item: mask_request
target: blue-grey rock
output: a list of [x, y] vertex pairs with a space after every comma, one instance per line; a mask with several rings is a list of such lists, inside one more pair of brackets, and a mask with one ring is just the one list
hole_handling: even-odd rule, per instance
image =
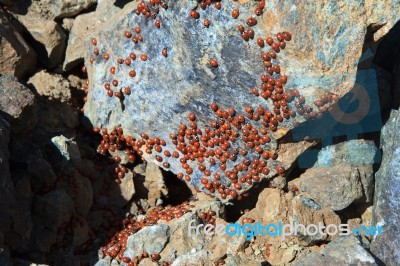
[[36, 123], [37, 118], [36, 117], [36, 101], [34, 95], [30, 90], [20, 83], [18, 81], [14, 76], [8, 74], [0, 76], [0, 114], [10, 123], [12, 127], [13, 133], [20, 135], [29, 135]]
[[163, 250], [165, 246], [168, 242], [171, 234], [169, 225], [163, 224], [157, 224], [152, 226], [146, 227], [142, 229], [138, 232], [128, 237], [126, 249], [124, 256], [130, 257], [139, 256], [145, 251], [151, 254], [155, 253], [159, 254]]
[[68, 175], [72, 173], [79, 165], [81, 160], [81, 155], [78, 147], [75, 141], [71, 139], [66, 138], [66, 137], [62, 135], [51, 138], [51, 143], [47, 148], [49, 155], [49, 160], [53, 167], [55, 172], [59, 174], [63, 174]]
[[324, 256], [320, 254], [315, 252], [311, 252], [310, 254], [302, 258], [296, 263], [293, 265], [298, 266], [303, 266], [316, 265], [335, 266], [345, 266], [349, 265], [342, 262], [335, 258], [327, 256]]
[[387, 265], [397, 265], [400, 260], [400, 252], [398, 248], [400, 244], [400, 239], [398, 236], [400, 233], [400, 217], [399, 219], [400, 207], [399, 195], [400, 191], [400, 134], [400, 114], [398, 110], [392, 110], [391, 115], [385, 126], [383, 128], [381, 134], [381, 144], [383, 152], [383, 157], [381, 166], [375, 177], [375, 191], [373, 211], [373, 224], [383, 227], [383, 235], [374, 237], [370, 247], [372, 253], [381, 261]]
[[353, 265], [359, 263], [363, 265], [376, 265], [375, 260], [370, 253], [367, 252], [360, 244], [356, 237], [352, 235], [346, 236], [338, 236], [331, 242], [326, 246], [322, 253], [325, 256], [333, 257], [341, 261], [347, 265]]
[[[188, 1], [169, 1], [167, 11], [161, 8], [157, 17], [161, 22], [161, 28], [154, 27], [154, 21], [133, 13], [137, 3], [130, 3], [99, 26], [101, 33], [88, 36], [86, 62], [90, 82], [88, 100], [85, 106], [85, 113], [93, 126], [111, 129], [121, 125], [125, 134], [139, 138], [142, 132], [166, 140], [166, 148], [172, 152], [175, 148], [168, 137], [171, 132], [176, 132], [181, 123], [189, 123], [187, 116], [192, 111], [197, 117], [197, 127], [203, 128], [216, 117], [209, 107], [212, 102], [217, 102], [221, 108], [233, 107], [241, 114], [245, 105], [255, 108], [260, 105], [273, 110], [272, 103], [249, 93], [249, 88], [260, 86], [259, 76], [265, 69], [260, 61], [260, 53], [269, 49], [260, 49], [254, 41], [244, 42], [237, 30], [238, 25], [254, 14], [253, 2], [224, 2], [220, 11], [210, 7], [204, 10], [199, 9], [200, 20], [191, 19], [189, 15], [190, 10], [196, 7], [196, 3]], [[291, 3], [274, 0], [267, 2], [264, 13], [258, 20], [258, 25], [254, 27], [255, 37], [272, 35], [280, 31], [290, 31], [294, 37], [279, 54], [277, 61], [288, 78], [287, 90], [298, 88], [312, 107], [317, 96], [326, 91], [341, 95], [350, 91], [359, 75], [357, 68], [368, 27], [373, 24], [377, 29], [386, 24], [393, 25], [395, 21], [387, 12], [388, 7], [399, 10], [392, 1], [375, 6], [354, 1], [339, 2], [327, 0], [320, 3], [298, 1]], [[118, 87], [112, 89], [121, 91], [128, 85], [133, 93], [120, 98], [107, 96], [104, 85], [114, 79], [119, 81]], [[272, 142], [264, 146], [265, 150], [276, 149], [276, 140], [293, 128], [292, 119], [281, 124], [277, 133], [270, 132]], [[124, 36], [124, 31], [140, 26], [144, 41], [136, 44]], [[202, 191], [200, 180], [203, 175], [196, 162], [189, 161], [189, 165], [194, 169], [190, 183]], [[125, 58], [133, 51], [137, 56], [130, 66], [116, 64], [117, 57]], [[170, 165], [169, 170], [175, 173], [182, 172], [179, 160], [164, 158]], [[100, 55], [96, 57], [93, 53], [94, 46], [90, 42], [90, 37], [96, 37]], [[230, 16], [233, 8], [239, 8], [241, 13], [237, 21]], [[268, 162], [270, 170], [269, 178], [274, 176], [277, 162]], [[211, 58], [218, 59], [219, 68], [211, 68], [208, 63]], [[205, 17], [211, 20], [210, 28], [205, 28], [202, 22]], [[160, 165], [153, 156], [145, 153], [144, 158]], [[131, 68], [136, 69], [136, 77], [132, 78], [127, 75]], [[168, 50], [168, 57], [162, 57], [161, 52], [165, 46]], [[218, 172], [219, 165], [207, 166], [213, 172]], [[228, 160], [226, 169], [232, 169], [235, 164]], [[111, 66], [116, 66], [116, 74], [112, 75], [109, 70]], [[229, 186], [229, 181], [222, 175], [221, 182]], [[139, 60], [142, 53], [147, 54], [147, 61]], [[111, 56], [108, 61], [102, 59], [104, 52]], [[250, 185], [243, 184], [242, 192], [249, 189]], [[95, 58], [93, 64], [88, 61], [91, 57]], [[235, 145], [244, 146], [239, 140]], [[238, 161], [244, 158], [238, 155]]]
[[301, 175], [298, 181], [299, 183], [299, 190], [305, 192], [319, 205], [330, 208], [335, 211], [341, 210], [347, 207], [352, 203], [360, 199], [364, 196], [359, 170], [344, 163], [327, 168], [320, 168], [320, 167], [308, 169], [305, 173]]

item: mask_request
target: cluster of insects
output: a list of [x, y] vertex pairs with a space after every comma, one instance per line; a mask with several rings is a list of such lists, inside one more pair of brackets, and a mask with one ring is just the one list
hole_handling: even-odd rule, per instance
[[[94, 127], [94, 133], [101, 133], [103, 138], [98, 148], [98, 153], [105, 155], [118, 151], [124, 151], [124, 160], [118, 155], [114, 156], [115, 163], [133, 163], [138, 156], [144, 159], [144, 154], [154, 158], [164, 169], [169, 169], [173, 160], [179, 161], [182, 170], [173, 169], [177, 172], [177, 178], [193, 184], [211, 196], [225, 201], [234, 199], [240, 200], [247, 195], [247, 190], [255, 183], [266, 177], [277, 175], [285, 176], [285, 170], [278, 160], [278, 152], [276, 148], [274, 134], [282, 123], [290, 122], [296, 125], [296, 116], [301, 116], [305, 119], [315, 119], [322, 118], [324, 112], [328, 111], [331, 104], [338, 101], [338, 96], [327, 92], [314, 102], [315, 107], [308, 105], [298, 89], [285, 90], [284, 87], [288, 80], [287, 76], [282, 74], [281, 67], [277, 59], [279, 54], [292, 39], [292, 35], [286, 31], [279, 32], [273, 36], [256, 36], [253, 27], [258, 25], [257, 17], [264, 13], [265, 1], [261, 0], [256, 3], [254, 16], [241, 20], [240, 6], [230, 10], [232, 18], [239, 21], [237, 27], [238, 33], [245, 42], [255, 41], [260, 51], [259, 62], [266, 71], [260, 75], [261, 84], [248, 90], [255, 97], [261, 97], [265, 102], [265, 106], [232, 106], [228, 108], [221, 108], [217, 102], [210, 103], [209, 107], [215, 117], [204, 127], [198, 126], [196, 113], [190, 113], [187, 117], [187, 123], [182, 123], [176, 131], [169, 134], [169, 139], [163, 139], [143, 133], [139, 136], [125, 135], [121, 127], [111, 130]], [[127, 237], [143, 227], [161, 220], [170, 220], [182, 216], [187, 210], [178, 206], [168, 210], [158, 210], [151, 212], [145, 220], [127, 223], [122, 231], [103, 250], [104, 254], [116, 257], [130, 265], [137, 265], [138, 257], [134, 260], [123, 256]], [[145, 53], [137, 54], [132, 52], [125, 58], [117, 56], [114, 62], [113, 56], [107, 53], [101, 54], [97, 46], [97, 40], [93, 37], [91, 42], [94, 47], [93, 54], [89, 61], [93, 64], [99, 59], [111, 62], [108, 70], [113, 76], [119, 71], [125, 71], [130, 78], [134, 79], [137, 73], [133, 66], [133, 61], [138, 60], [144, 61], [151, 60]], [[143, 16], [154, 21], [154, 27], [162, 30], [162, 21], [156, 18], [161, 9], [168, 10], [166, 1], [152, 0], [147, 2], [140, 2], [133, 13], [138, 16]], [[132, 89], [128, 86], [121, 87], [117, 78], [103, 84], [107, 96], [120, 98], [132, 94]], [[196, 9], [205, 9], [211, 6], [220, 11], [223, 1], [197, 0], [197, 8], [189, 10], [188, 19], [200, 20], [200, 14]], [[132, 29], [128, 29], [120, 33], [133, 43], [144, 42], [143, 31], [139, 25]], [[117, 166], [115, 170], [115, 181], [119, 184], [127, 172], [126, 166]], [[209, 68], [218, 68], [221, 64], [214, 58], [210, 58]], [[213, 222], [213, 214], [201, 213], [202, 219]], [[203, 24], [207, 29], [213, 22], [205, 17]], [[168, 60], [168, 49], [164, 48], [159, 52]], [[115, 248], [116, 243], [120, 243], [119, 248]], [[154, 261], [158, 261], [159, 257], [155, 256]]]

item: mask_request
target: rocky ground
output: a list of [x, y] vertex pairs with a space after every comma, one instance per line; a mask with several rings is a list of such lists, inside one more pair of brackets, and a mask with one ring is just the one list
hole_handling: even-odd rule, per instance
[[[399, 146], [400, 119], [399, 106], [400, 26], [397, 22], [400, 6], [395, 0], [378, 3], [351, 1], [324, 1], [317, 3], [294, 1], [148, 1], [92, 0], [58, 1], [0, 0], [0, 265], [210, 265], [397, 265], [400, 260], [399, 246]], [[383, 236], [332, 236], [319, 234], [276, 237], [191, 234], [187, 226], [192, 222], [193, 226], [235, 223], [255, 223], [348, 224], [351, 229], [363, 226], [383, 226]], [[358, 97], [359, 111], [355, 112], [351, 92]]]

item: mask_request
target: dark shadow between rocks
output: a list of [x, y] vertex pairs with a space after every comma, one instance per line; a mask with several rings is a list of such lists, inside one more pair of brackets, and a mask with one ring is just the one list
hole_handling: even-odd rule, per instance
[[114, 5], [122, 9], [123, 9], [125, 5], [133, 1], [129, 0], [116, 0], [114, 3]]
[[170, 205], [175, 206], [180, 204], [186, 201], [189, 201], [193, 195], [187, 184], [176, 177], [178, 176], [169, 171], [166, 171], [161, 168], [165, 183], [167, 187], [168, 191], [168, 198], [165, 198], [163, 204], [165, 206]]

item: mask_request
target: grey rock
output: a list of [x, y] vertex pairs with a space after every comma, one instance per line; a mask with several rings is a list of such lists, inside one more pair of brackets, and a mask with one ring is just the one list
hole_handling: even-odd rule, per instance
[[28, 80], [28, 84], [33, 86], [34, 90], [38, 95], [46, 97], [50, 101], [56, 100], [62, 102], [67, 102], [71, 100], [71, 93], [70, 82], [62, 77], [62, 75], [50, 73], [44, 70], [40, 70]]
[[51, 20], [46, 20], [42, 18], [38, 18], [32, 19], [32, 17], [28, 15], [29, 16], [19, 16], [20, 22], [24, 25], [36, 43], [34, 47], [39, 57], [38, 56], [39, 61], [49, 69], [53, 69], [54, 68], [63, 62], [67, 41], [67, 36], [62, 27], [55, 22]]
[[56, 189], [42, 196], [36, 196], [33, 205], [33, 230], [30, 246], [31, 251], [48, 252], [53, 244], [55, 243], [57, 234], [57, 229], [64, 223], [68, 222], [71, 218], [74, 208], [74, 204], [72, 198], [64, 191], [60, 189]]
[[46, 160], [41, 157], [37, 157], [39, 158], [31, 158], [27, 163], [27, 168], [28, 172], [32, 175], [33, 180], [32, 181], [32, 185], [34, 189], [39, 190], [43, 190], [43, 189], [48, 191], [55, 183], [57, 177], [50, 164]]
[[211, 265], [212, 263], [210, 260], [210, 255], [208, 251], [203, 250], [197, 252], [183, 255], [177, 258], [172, 264], [172, 266], [189, 265], [197, 266], [206, 265]]
[[76, 142], [61, 135], [62, 136], [56, 136], [51, 139], [52, 144], [48, 144], [47, 150], [49, 161], [52, 165], [54, 170], [57, 174], [63, 174], [68, 175], [72, 173], [80, 164], [81, 157], [79, 149]]
[[150, 254], [155, 253], [159, 254], [163, 250], [165, 246], [168, 242], [170, 237], [170, 227], [165, 224], [159, 224], [147, 227], [142, 229], [136, 233], [128, 237], [126, 251], [124, 252], [124, 256], [132, 257], [141, 255], [145, 251]]
[[7, 13], [2, 9], [0, 12], [0, 56], [0, 73], [5, 74], [10, 74], [15, 76], [20, 79], [26, 78], [28, 74], [32, 72], [36, 64], [37, 56], [35, 52], [27, 43], [23, 38], [21, 34], [17, 30], [18, 26], [15, 20]]
[[36, 123], [36, 103], [35, 98], [32, 92], [24, 86], [18, 82], [16, 78], [9, 75], [5, 75], [0, 77], [0, 114], [10, 123], [12, 127], [13, 133], [20, 135], [29, 135]]
[[335, 266], [345, 266], [349, 265], [335, 258], [327, 256], [324, 256], [320, 254], [315, 252], [311, 252], [310, 254], [302, 258], [296, 263], [293, 265], [298, 266], [303, 266], [316, 265]]
[[32, 230], [32, 213], [31, 209], [33, 200], [33, 193], [31, 187], [31, 174], [23, 169], [15, 169], [11, 174], [15, 189], [14, 192], [14, 196], [17, 203], [18, 201], [18, 211], [15, 212], [14, 221], [13, 225], [10, 231], [5, 234], [5, 237], [7, 245], [13, 252], [17, 252], [22, 253], [27, 251], [28, 245]]
[[400, 177], [400, 134], [400, 113], [396, 110], [392, 110], [391, 115], [385, 126], [383, 128], [381, 134], [381, 143], [383, 151], [383, 156], [381, 166], [375, 177], [375, 191], [373, 211], [373, 225], [383, 226], [383, 235], [374, 237], [370, 247], [372, 253], [380, 260], [387, 265], [397, 265], [400, 260], [400, 252], [398, 248], [400, 244], [400, 240], [398, 236], [400, 233], [400, 221], [398, 213], [400, 212], [400, 203], [399, 199], [400, 187], [399, 183]]
[[[86, 65], [91, 82], [85, 112], [93, 125], [110, 129], [120, 125], [124, 128], [124, 132], [137, 138], [143, 132], [167, 140], [166, 150], [176, 149], [168, 137], [170, 132], [176, 132], [181, 123], [188, 123], [187, 114], [192, 111], [197, 117], [197, 127], [203, 128], [217, 116], [208, 108], [214, 100], [223, 108], [234, 107], [240, 114], [245, 104], [255, 108], [260, 105], [273, 109], [271, 103], [247, 93], [249, 88], [260, 85], [258, 78], [265, 69], [259, 62], [260, 50], [253, 41], [245, 44], [236, 29], [238, 21], [231, 18], [231, 11], [238, 3], [225, 3], [221, 11], [210, 8], [200, 12], [200, 18], [209, 18], [214, 24], [207, 29], [197, 20], [192, 19], [187, 15], [194, 6], [190, 1], [174, 1], [166, 11], [161, 9], [157, 16], [163, 26], [159, 29], [153, 26], [153, 22], [132, 13], [137, 3], [130, 3], [99, 27], [103, 28], [96, 41], [101, 54], [96, 58], [93, 54], [93, 44], [87, 43]], [[286, 89], [299, 87], [307, 98], [307, 102], [312, 101], [322, 88], [332, 88], [331, 92], [342, 94], [347, 93], [354, 84], [360, 52], [367, 29], [371, 23], [382, 26], [386, 21], [392, 25], [396, 22], [387, 15], [386, 8], [389, 2], [376, 7], [362, 6], [352, 1], [342, 5], [327, 0], [320, 4], [299, 1], [291, 4], [274, 0], [267, 3], [267, 10], [254, 28], [255, 36], [265, 36], [276, 33], [277, 29], [284, 29], [294, 33], [293, 41], [279, 55], [279, 59], [289, 79]], [[117, 66], [115, 60], [119, 57], [128, 57], [127, 51], [133, 51], [138, 55], [146, 52], [148, 60], [144, 62], [136, 59], [129, 68], [135, 68], [137, 74], [134, 80], [127, 75], [128, 67], [123, 65]], [[113, 79], [118, 79], [119, 85], [115, 90], [130, 86], [134, 93], [120, 100], [115, 97], [108, 97], [105, 91], [99, 89]], [[145, 37], [144, 42], [134, 44], [122, 34], [127, 29], [133, 29], [136, 25], [140, 26]], [[263, 149], [275, 149], [276, 140], [283, 136], [292, 127], [291, 120], [283, 123], [277, 133], [271, 133], [272, 142]], [[188, 163], [194, 169], [190, 183], [199, 189], [204, 189], [200, 182], [202, 174], [195, 162]], [[165, 158], [170, 165], [169, 170], [177, 174], [182, 171], [179, 160]], [[240, 19], [247, 18], [255, 11], [242, 4]], [[220, 64], [216, 69], [210, 67], [208, 62], [212, 58], [216, 58]], [[116, 64], [118, 72], [113, 76], [106, 70]], [[165, 59], [160, 53], [165, 46], [170, 53]], [[144, 154], [146, 160], [155, 162], [154, 154], [150, 155]], [[275, 174], [275, 165], [271, 163], [269, 178]], [[106, 52], [110, 54], [110, 60], [103, 60], [101, 55]], [[341, 14], [345, 19], [338, 21], [333, 18]], [[229, 161], [226, 169], [232, 169], [235, 165]], [[285, 19], [269, 21], [271, 16]], [[313, 42], [314, 38], [324, 40], [320, 42]], [[89, 64], [89, 58], [94, 58], [93, 64]], [[326, 32], [330, 32], [324, 38], [320, 38]], [[217, 171], [217, 165], [209, 170]], [[250, 186], [245, 185], [243, 190], [247, 190]]]
[[320, 205], [324, 207], [328, 207], [335, 211], [344, 209], [345, 208], [355, 201], [363, 197], [363, 190], [359, 171], [347, 164], [341, 164], [343, 165], [338, 165], [327, 168], [311, 168], [301, 175], [299, 181], [300, 186], [299, 187], [300, 191], [306, 192], [308, 195]]
[[28, 19], [33, 17], [35, 18], [40, 18], [48, 20], [52, 20], [61, 19], [67, 17], [73, 17], [85, 10], [96, 4], [97, 0], [78, 0], [72, 1], [66, 0], [54, 1], [50, 0], [30, 1], [25, 0], [23, 4], [17, 5], [12, 6], [11, 11], [15, 13], [25, 15]]
[[375, 260], [360, 244], [356, 237], [352, 235], [346, 236], [338, 236], [326, 246], [322, 253], [325, 256], [333, 257], [341, 261], [347, 265], [354, 265], [358, 264], [367, 265], [376, 265]]
[[[297, 223], [298, 224], [308, 225], [313, 224], [318, 226], [321, 224], [325, 226], [333, 224], [337, 226], [341, 223], [339, 216], [329, 208], [323, 208], [308, 198], [303, 195], [295, 196], [292, 202], [292, 215], [290, 219], [291, 224]], [[327, 241], [332, 240], [333, 237], [327, 234], [322, 234], [318, 233], [313, 235], [304, 234], [304, 232], [300, 227], [297, 232], [298, 238], [301, 246], [310, 246], [322, 241]]]
[[148, 201], [152, 207], [156, 205], [156, 201], [162, 197], [162, 196], [166, 196], [168, 195], [168, 191], [166, 187], [163, 175], [160, 169], [156, 164], [150, 163], [146, 165], [145, 179], [143, 185], [145, 189], [147, 195], [143, 195], [148, 199]]
[[64, 70], [68, 71], [78, 66], [82, 63], [85, 56], [87, 47], [86, 44], [90, 42], [91, 38], [95, 38], [99, 29], [100, 21], [95, 12], [91, 12], [89, 13], [80, 15], [74, 20], [69, 36], [65, 59], [63, 64]]
[[381, 162], [381, 153], [378, 149], [373, 141], [360, 139], [358, 140], [351, 140], [328, 146], [323, 148], [318, 154], [317, 162], [315, 163], [314, 167], [320, 167], [324, 168], [342, 164], [347, 164], [358, 170], [362, 185], [364, 196], [362, 200], [364, 202], [372, 202], [373, 198], [374, 182], [374, 174], [373, 165]]

